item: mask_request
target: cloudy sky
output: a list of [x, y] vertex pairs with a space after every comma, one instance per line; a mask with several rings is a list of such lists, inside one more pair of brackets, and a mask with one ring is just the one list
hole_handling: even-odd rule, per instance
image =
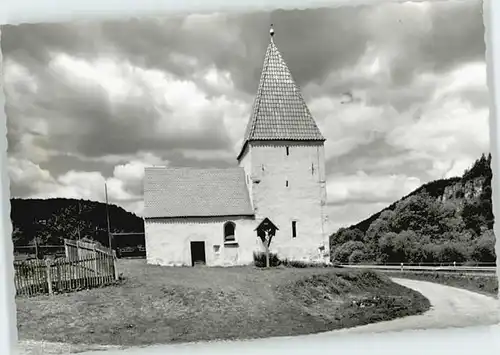
[[[7, 102], [9, 157], [11, 192], [14, 197], [73, 197], [104, 201], [103, 180], [107, 178], [110, 201], [141, 215], [143, 169], [146, 164], [201, 167], [228, 167], [236, 165], [236, 156], [255, 95], [267, 45], [269, 24], [273, 22], [276, 32], [275, 41], [302, 90], [310, 109], [327, 140], [326, 144], [329, 210], [333, 228], [358, 222], [430, 180], [459, 175], [483, 152], [489, 151], [488, 114], [484, 34], [480, 1], [448, 1], [422, 4], [411, 3], [298, 11], [242, 14], [210, 14], [176, 17], [125, 19], [121, 21], [9, 26], [2, 29], [2, 45]], [[352, 92], [353, 101], [345, 104], [342, 93]]]

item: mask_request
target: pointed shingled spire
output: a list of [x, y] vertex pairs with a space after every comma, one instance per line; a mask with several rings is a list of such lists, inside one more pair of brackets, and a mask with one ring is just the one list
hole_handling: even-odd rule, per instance
[[271, 24], [270, 35], [270, 42], [266, 52], [260, 80], [250, 119], [247, 126], [241, 151], [237, 158], [239, 159], [249, 141], [264, 140], [325, 141], [310, 112], [292, 75], [273, 40], [274, 32], [273, 26]]

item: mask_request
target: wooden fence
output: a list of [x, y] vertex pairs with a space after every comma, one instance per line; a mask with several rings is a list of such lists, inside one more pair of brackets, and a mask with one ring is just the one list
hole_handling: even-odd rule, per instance
[[64, 244], [66, 259], [74, 261], [74, 260], [78, 260], [90, 258], [94, 257], [96, 254], [113, 255], [113, 251], [110, 249], [100, 245], [100, 244], [90, 242], [65, 239]]
[[114, 252], [89, 243], [81, 244], [75, 244], [70, 241], [65, 244], [66, 254], [66, 258], [38, 260], [37, 259], [14, 262], [15, 272], [15, 283], [17, 295], [21, 295], [30, 296], [40, 294], [50, 294], [74, 291], [108, 285], [118, 280], [118, 273], [116, 263], [116, 256]]

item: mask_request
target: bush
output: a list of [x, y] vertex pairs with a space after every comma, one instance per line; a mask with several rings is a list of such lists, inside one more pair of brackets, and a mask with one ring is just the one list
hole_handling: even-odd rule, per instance
[[335, 249], [332, 253], [332, 261], [341, 264], [345, 264], [349, 262], [349, 258], [355, 250], [365, 251], [365, 246], [363, 242], [357, 241], [348, 241], [343, 244]]
[[494, 234], [492, 230], [487, 230], [476, 240], [472, 248], [472, 257], [474, 261], [483, 262], [496, 262], [495, 242], [496, 243]]
[[304, 268], [311, 267], [311, 265], [309, 263], [301, 261], [295, 260], [288, 260], [286, 259], [281, 261], [281, 265], [292, 268]]
[[[266, 267], [266, 253], [262, 252], [254, 252], [253, 254], [254, 264], [255, 266], [260, 267]], [[270, 253], [269, 255], [269, 259], [270, 267], [274, 267], [279, 266], [281, 263], [276, 253]]]
[[[300, 268], [323, 267], [329, 267], [329, 265], [322, 263], [318, 263], [306, 261], [296, 260], [287, 260], [289, 259], [280, 260], [277, 254], [272, 253], [271, 252], [269, 256], [270, 260], [270, 267], [274, 267], [281, 266], [289, 268]], [[263, 252], [254, 252], [253, 256], [254, 260], [254, 265], [258, 267], [266, 267], [266, 254]]]
[[288, 260], [286, 259], [281, 261], [281, 265], [285, 267], [296, 268], [301, 268], [322, 267], [330, 267], [326, 264], [317, 262], [319, 263], [305, 261], [295, 260]]
[[349, 257], [349, 261], [348, 259], [349, 264], [358, 264], [364, 261], [365, 261], [365, 253], [361, 250], [354, 250]]

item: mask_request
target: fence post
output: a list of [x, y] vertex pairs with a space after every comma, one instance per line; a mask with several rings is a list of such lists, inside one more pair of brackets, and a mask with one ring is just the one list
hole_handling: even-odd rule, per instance
[[404, 268], [403, 267], [403, 263], [401, 263], [400, 267], [401, 265], [401, 270], [402, 272]]
[[117, 262], [116, 251], [114, 250], [112, 250], [112, 256], [114, 272], [114, 276], [116, 281], [120, 280], [119, 279], [119, 275], [118, 273]]
[[97, 253], [95, 245], [95, 243], [92, 247], [94, 262], [94, 270], [96, 277], [97, 275], [98, 270], [97, 257]]
[[47, 280], [49, 296], [53, 294], [52, 283], [51, 267], [51, 263], [50, 260], [46, 259], [45, 261]]
[[70, 260], [69, 251], [69, 247], [67, 241], [67, 239], [64, 239], [64, 240], [65, 256], [67, 260]]

